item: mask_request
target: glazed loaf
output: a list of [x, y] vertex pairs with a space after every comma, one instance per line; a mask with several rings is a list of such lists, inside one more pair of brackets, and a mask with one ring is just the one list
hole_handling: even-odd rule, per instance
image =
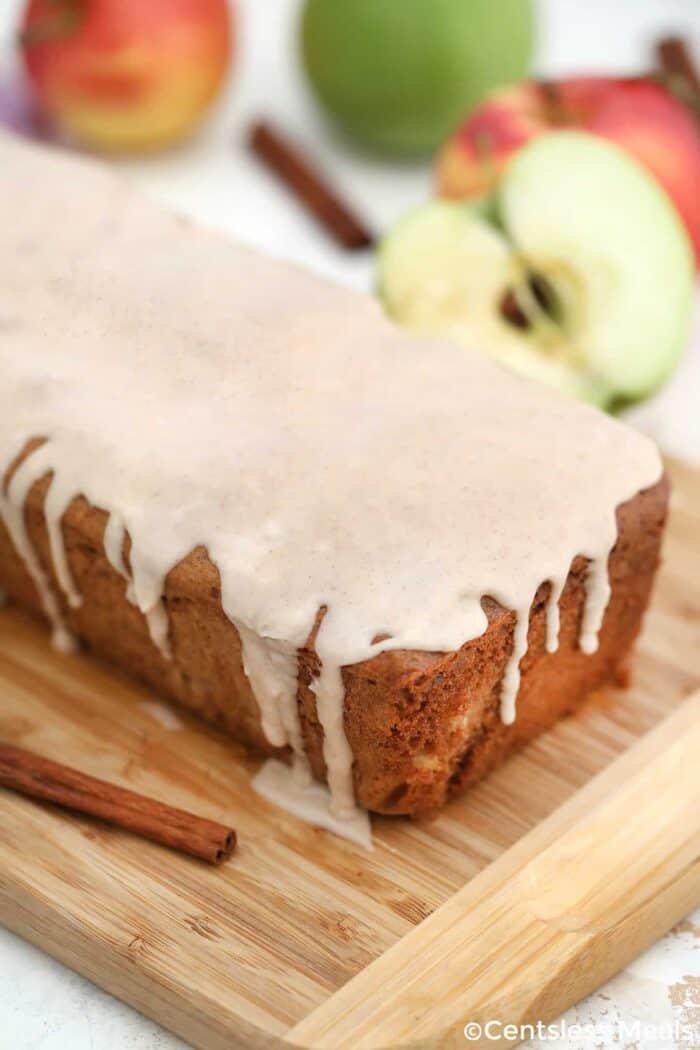
[[[578, 644], [585, 593], [587, 561], [582, 557], [575, 558], [560, 602], [561, 624], [559, 647], [553, 654], [545, 650], [545, 611], [549, 585], [543, 582], [532, 605], [515, 723], [506, 726], [499, 716], [500, 685], [513, 645], [514, 614], [485, 595], [483, 601], [489, 622], [487, 632], [454, 652], [388, 651], [343, 670], [345, 731], [354, 757], [353, 776], [357, 801], [369, 810], [390, 814], [416, 814], [434, 809], [500, 764], [506, 756], [578, 706], [590, 692], [615, 676], [639, 631], [657, 566], [668, 501], [668, 486], [665, 480], [618, 508], [618, 539], [608, 562], [612, 592], [596, 652], [587, 656]], [[62, 603], [67, 624], [89, 649], [148, 684], [161, 695], [188, 708], [261, 755], [276, 753], [262, 731], [259, 709], [243, 669], [239, 636], [222, 609], [219, 575], [204, 549], [198, 548], [169, 572], [163, 600], [167, 612], [172, 659], [166, 659], [153, 643], [144, 617], [126, 597], [126, 583], [106, 559], [102, 540], [108, 515], [79, 498], [72, 502], [62, 522], [70, 569], [84, 599], [79, 610]], [[311, 684], [318, 667], [313, 635], [299, 655], [298, 705], [305, 746], [315, 776], [324, 779], [323, 738]], [[21, 605], [40, 614], [42, 604], [25, 567], [0, 522], [0, 587]], [[28, 532], [57, 596], [61, 593], [56, 583], [43, 510], [48, 476], [31, 488], [25, 510]]]
[[376, 301], [269, 257], [158, 208], [108, 168], [0, 134], [0, 214], [3, 300], [0, 319], [0, 588], [48, 617], [58, 649], [80, 641], [265, 754], [293, 751], [297, 786], [313, 774], [328, 781], [335, 816], [356, 816], [356, 804], [381, 812], [412, 813], [434, 808], [568, 709], [613, 673], [638, 631], [658, 558], [666, 495], [658, 450], [646, 438], [617, 421], [503, 369], [479, 349], [415, 337], [391, 324]]

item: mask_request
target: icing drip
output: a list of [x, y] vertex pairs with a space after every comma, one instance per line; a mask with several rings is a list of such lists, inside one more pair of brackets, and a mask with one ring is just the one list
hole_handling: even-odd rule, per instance
[[145, 700], [139, 702], [139, 706], [150, 714], [152, 718], [164, 728], [170, 731], [176, 731], [183, 728], [183, 723], [172, 707], [167, 704], [156, 701]]
[[21, 557], [38, 593], [45, 613], [52, 627], [52, 642], [56, 649], [62, 652], [69, 653], [76, 649], [75, 639], [65, 625], [59, 605], [27, 532], [24, 514], [26, 495], [34, 480], [29, 471], [22, 472], [21, 468], [15, 473], [6, 495], [0, 494], [0, 514], [17, 553]]
[[[584, 653], [591, 654], [597, 651], [599, 634], [601, 628], [611, 592], [607, 567], [607, 559], [595, 558], [590, 561], [586, 578], [586, 597], [580, 634], [579, 644], [581, 649]], [[610, 550], [614, 542], [614, 537], [611, 542]]]
[[550, 587], [550, 591], [546, 611], [546, 648], [547, 652], [552, 653], [556, 652], [559, 646], [560, 615], [559, 604], [563, 589], [563, 585], [560, 579], [555, 586], [553, 582]]
[[123, 519], [118, 513], [113, 511], [109, 516], [103, 538], [103, 544], [106, 557], [113, 568], [123, 577], [130, 582], [130, 575], [123, 554], [124, 544], [126, 537], [126, 527]]
[[103, 542], [106, 557], [114, 569], [127, 580], [126, 598], [137, 606], [145, 617], [151, 640], [165, 659], [173, 659], [169, 639], [169, 625], [167, 613], [162, 600], [162, 592], [153, 602], [153, 595], [158, 588], [151, 583], [150, 587], [141, 588], [145, 596], [142, 604], [139, 600], [135, 584], [124, 559], [123, 550], [127, 532], [124, 520], [118, 512], [111, 512], [105, 530]]
[[241, 641], [244, 669], [260, 709], [263, 730], [269, 742], [278, 747], [291, 746], [294, 756], [294, 767], [297, 779], [301, 783], [309, 782], [311, 775], [305, 751], [297, 702], [297, 653], [294, 647], [271, 638], [262, 637], [238, 620], [236, 624]]
[[341, 817], [334, 814], [334, 807], [328, 789], [315, 781], [300, 785], [287, 765], [275, 760], [267, 760], [252, 780], [252, 788], [262, 797], [304, 821], [322, 827], [371, 851], [373, 847], [370, 821], [367, 813], [355, 807], [350, 815]]
[[516, 717], [516, 701], [520, 683], [520, 662], [527, 652], [528, 644], [529, 610], [519, 610], [514, 630], [513, 650], [505, 671], [501, 687], [500, 712], [503, 723], [512, 724]]
[[327, 778], [333, 804], [333, 814], [340, 819], [347, 819], [353, 815], [355, 809], [352, 773], [353, 757], [344, 729], [344, 688], [341, 669], [338, 663], [324, 662], [322, 657], [322, 672], [312, 685], [316, 698], [317, 713], [324, 730], [324, 741], [323, 750], [327, 771]]
[[[23, 507], [32, 479], [52, 471], [46, 515], [57, 577], [70, 603], [80, 601], [65, 558], [60, 520], [71, 498], [80, 495], [111, 513], [104, 539], [108, 560], [128, 581], [128, 597], [146, 616], [153, 639], [166, 652], [168, 624], [162, 588], [171, 568], [201, 546], [219, 571], [223, 610], [240, 633], [245, 668], [270, 742], [293, 749], [298, 787], [309, 779], [297, 704], [297, 653], [311, 637], [320, 609], [327, 609], [314, 639], [322, 670], [313, 683], [335, 813], [353, 811], [352, 755], [344, 730], [343, 668], [392, 648], [451, 652], [488, 629], [481, 598], [489, 594], [517, 615], [513, 652], [502, 683], [502, 719], [513, 721], [532, 601], [543, 579], [552, 584], [547, 613], [547, 649], [558, 644], [558, 604], [571, 563], [578, 553], [590, 559], [580, 645], [594, 650], [610, 592], [606, 563], [616, 539], [615, 508], [661, 478], [662, 465], [653, 444], [616, 421], [511, 374], [478, 353], [401, 333], [384, 318], [377, 304], [163, 213], [98, 165], [18, 142], [0, 132], [0, 224], [3, 234], [0, 294], [13, 305], [15, 324], [0, 331], [0, 469], [7, 469], [26, 442], [41, 435], [46, 440], [16, 473], [0, 509], [61, 641], [66, 642], [58, 605], [26, 534]], [[131, 543], [128, 570], [122, 555], [127, 528]], [[64, 220], [77, 196], [81, 211]]]
[[141, 610], [145, 617], [149, 632], [150, 638], [165, 660], [172, 660], [172, 655], [169, 640], [169, 623], [166, 609], [161, 598], [157, 603], [149, 609]]
[[54, 475], [50, 484], [45, 501], [44, 508], [51, 554], [57, 580], [71, 608], [79, 608], [82, 603], [82, 597], [77, 590], [68, 563], [63, 534], [62, 517], [73, 498], [74, 493], [62, 491], [60, 483]]

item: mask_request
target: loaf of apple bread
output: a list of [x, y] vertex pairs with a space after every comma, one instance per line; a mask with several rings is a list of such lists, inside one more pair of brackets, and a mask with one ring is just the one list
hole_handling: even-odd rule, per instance
[[[354, 758], [353, 775], [357, 802], [372, 811], [391, 814], [416, 814], [434, 809], [500, 764], [506, 756], [578, 706], [590, 692], [615, 677], [639, 631], [657, 567], [668, 499], [668, 483], [664, 480], [618, 508], [618, 539], [608, 562], [612, 592], [595, 654], [583, 654], [578, 643], [585, 592], [587, 561], [582, 556], [574, 559], [560, 603], [561, 628], [557, 652], [545, 651], [545, 614], [548, 584], [539, 587], [530, 612], [527, 653], [522, 662], [516, 722], [506, 726], [499, 715], [500, 682], [513, 646], [514, 615], [486, 595], [482, 601], [490, 623], [486, 632], [454, 652], [386, 651], [342, 671], [345, 688], [344, 725]], [[135, 675], [161, 695], [192, 710], [263, 756], [276, 752], [262, 732], [259, 709], [243, 669], [238, 632], [222, 610], [218, 572], [203, 549], [197, 549], [172, 569], [166, 581], [164, 598], [169, 624], [171, 659], [166, 658], [153, 643], [144, 617], [126, 597], [126, 583], [106, 559], [102, 541], [108, 515], [79, 498], [70, 505], [62, 525], [71, 572], [84, 598], [80, 609], [62, 608], [71, 630], [92, 652]], [[306, 750], [316, 777], [324, 779], [323, 738], [310, 685], [317, 668], [313, 635], [299, 655], [298, 705]], [[0, 586], [21, 605], [41, 614], [41, 602], [25, 567], [0, 522]], [[31, 489], [25, 511], [29, 535], [48, 575], [54, 577], [43, 508], [48, 478]]]
[[336, 814], [352, 815], [356, 804], [384, 813], [417, 813], [440, 805], [578, 703], [618, 669], [639, 630], [658, 560], [667, 500], [662, 461], [654, 444], [618, 421], [510, 373], [480, 348], [412, 337], [391, 324], [375, 299], [352, 292], [159, 209], [113, 171], [81, 158], [32, 145], [0, 132], [2, 300], [0, 322], [0, 589], [48, 619], [59, 648], [76, 640], [263, 754], [293, 754], [298, 773], [327, 780]]

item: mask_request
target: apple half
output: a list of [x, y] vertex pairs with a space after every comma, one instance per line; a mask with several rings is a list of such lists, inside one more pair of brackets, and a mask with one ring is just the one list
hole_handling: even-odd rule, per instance
[[397, 322], [419, 332], [444, 335], [488, 353], [518, 371], [606, 409], [641, 399], [657, 389], [672, 371], [686, 342], [694, 295], [694, 256], [683, 223], [665, 193], [642, 167], [614, 145], [584, 132], [563, 131], [537, 139], [512, 157], [492, 198], [475, 203], [433, 201], [407, 214], [384, 239], [379, 252], [379, 291], [389, 313]]

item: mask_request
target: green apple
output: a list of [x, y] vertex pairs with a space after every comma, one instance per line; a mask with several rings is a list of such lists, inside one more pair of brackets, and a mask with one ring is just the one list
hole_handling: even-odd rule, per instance
[[681, 220], [666, 194], [643, 168], [614, 145], [587, 133], [567, 131], [544, 136], [513, 155], [493, 197], [476, 205], [434, 200], [404, 217], [382, 243], [379, 254], [379, 290], [389, 313], [400, 323], [416, 331], [447, 336], [488, 353], [517, 370], [604, 408], [638, 400], [656, 390], [672, 371], [686, 342], [694, 299], [694, 262], [691, 244]]
[[534, 24], [532, 0], [306, 0], [301, 27], [303, 61], [312, 85], [321, 103], [351, 137], [370, 147], [386, 152], [409, 155], [431, 152], [447, 137], [464, 115], [496, 87], [521, 79], [528, 72], [533, 48]]

